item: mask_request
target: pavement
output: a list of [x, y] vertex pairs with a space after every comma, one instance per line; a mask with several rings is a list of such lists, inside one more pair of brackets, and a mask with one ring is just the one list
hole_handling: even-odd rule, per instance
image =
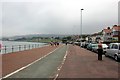
[[57, 47], [55, 46], [47, 46], [39, 48], [36, 48], [28, 50], [16, 52], [5, 54], [0, 55], [2, 56], [2, 60], [0, 61], [2, 61], [2, 65], [0, 65], [0, 69], [2, 69], [2, 75], [3, 77], [21, 68], [22, 67], [23, 67], [29, 64], [42, 57], [46, 55], [57, 48], [61, 46], [61, 45]]
[[69, 45], [67, 46], [65, 45], [60, 47], [49, 55], [40, 60], [28, 67], [8, 77], [9, 79], [16, 78], [23, 78], [23, 79], [24, 80], [24, 78], [37, 78], [39, 80], [41, 80], [43, 78], [48, 78], [46, 79], [52, 78], [52, 80], [65, 80], [63, 79], [72, 80], [106, 80], [118, 80], [119, 77], [120, 79], [120, 63], [118, 62], [117, 62], [111, 58], [103, 56], [103, 60], [101, 61], [99, 61], [96, 53], [90, 51], [83, 48], [81, 48], [78, 46]]
[[63, 66], [58, 74], [59, 74], [58, 79], [58, 80], [62, 78], [80, 78], [78, 79], [85, 78], [111, 78], [113, 80], [112, 78], [116, 79], [119, 78], [120, 78], [120, 72], [119, 74], [120, 69], [119, 71], [120, 67], [120, 63], [113, 60], [113, 59], [106, 57], [103, 55], [103, 59], [102, 61], [98, 61], [97, 56], [97, 54], [93, 52], [87, 50], [83, 48], [81, 48], [78, 46], [73, 46], [71, 45], [68, 51], [67, 59], [66, 60]]
[[47, 56], [40, 60], [28, 67], [8, 77], [9, 78], [54, 78], [55, 75], [57, 70], [58, 70], [58, 68], [61, 64], [66, 53], [67, 47], [68, 46], [63, 46], [59, 48]]

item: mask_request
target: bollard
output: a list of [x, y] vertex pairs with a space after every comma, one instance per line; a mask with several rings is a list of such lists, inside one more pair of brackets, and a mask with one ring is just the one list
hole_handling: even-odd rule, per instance
[[19, 45], [19, 51], [21, 51], [21, 45]]
[[26, 50], [26, 45], [24, 45], [24, 50]]
[[12, 52], [14, 52], [14, 46], [12, 44]]
[[29, 44], [29, 48], [30, 50], [30, 46]]
[[5, 47], [5, 54], [7, 49], [6, 47], [7, 46], [3, 46]]

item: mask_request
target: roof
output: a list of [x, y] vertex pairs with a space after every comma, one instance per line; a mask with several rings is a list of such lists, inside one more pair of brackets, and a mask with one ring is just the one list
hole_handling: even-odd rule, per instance
[[111, 33], [112, 29], [103, 29], [103, 32], [107, 33]]
[[112, 30], [113, 29], [116, 31], [120, 31], [120, 26], [113, 26]]

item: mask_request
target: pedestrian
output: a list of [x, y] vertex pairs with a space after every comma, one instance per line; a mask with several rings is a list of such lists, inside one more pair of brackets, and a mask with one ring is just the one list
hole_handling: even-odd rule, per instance
[[67, 41], [66, 44], [67, 46]]
[[53, 46], [53, 42], [51, 40], [50, 45]]
[[54, 42], [54, 45], [57, 46], [57, 42]]
[[56, 42], [54, 42], [54, 46], [56, 46]]
[[98, 60], [100, 60], [101, 62], [102, 58], [103, 51], [102, 47], [102, 44], [101, 41], [98, 45]]
[[59, 42], [57, 42], [57, 46], [59, 46]]

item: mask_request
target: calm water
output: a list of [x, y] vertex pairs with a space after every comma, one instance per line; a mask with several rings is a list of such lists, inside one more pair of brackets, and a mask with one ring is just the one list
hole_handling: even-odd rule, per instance
[[[28, 50], [29, 49], [41, 47], [46, 45], [46, 43], [42, 43], [30, 42], [24, 42], [10, 41], [2, 41], [2, 48], [1, 52], [2, 54], [7, 53], [15, 52], [19, 51]], [[6, 45], [6, 49], [5, 51], [5, 47]]]

